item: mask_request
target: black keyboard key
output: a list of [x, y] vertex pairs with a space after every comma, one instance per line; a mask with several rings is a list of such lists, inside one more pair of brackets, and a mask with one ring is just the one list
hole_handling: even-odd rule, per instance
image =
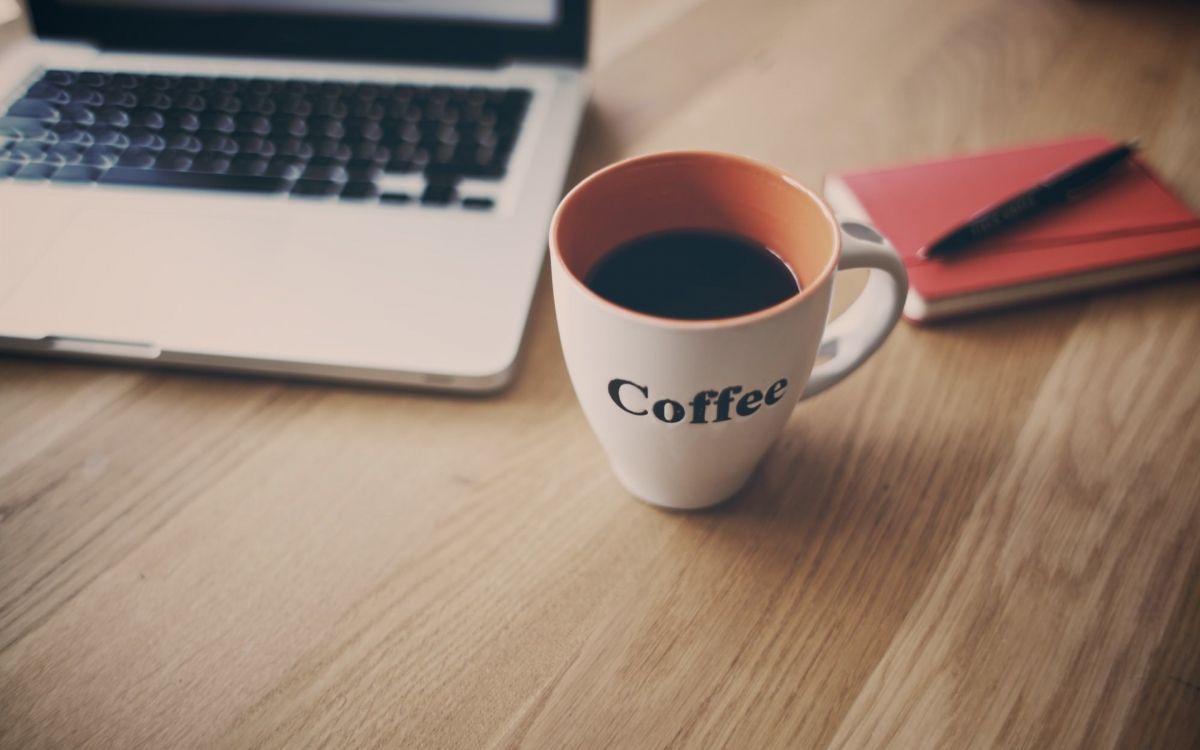
[[52, 157], [64, 164], [75, 163], [81, 160], [86, 147], [81, 144], [75, 143], [60, 143], [51, 146], [47, 153], [48, 160]]
[[313, 82], [300, 80], [289, 80], [284, 82], [282, 91], [289, 95], [303, 96], [308, 93], [310, 89], [314, 86]]
[[85, 106], [94, 107], [99, 107], [105, 104], [106, 98], [100, 91], [80, 85], [75, 85], [66, 89], [72, 103], [80, 104]]
[[86, 71], [78, 74], [77, 80], [80, 85], [91, 87], [101, 87], [107, 85], [109, 81], [109, 77], [107, 73], [99, 72]]
[[372, 142], [366, 141], [357, 144], [353, 146], [351, 157], [351, 161], [369, 162], [383, 164], [389, 160], [391, 151], [386, 147]]
[[67, 163], [67, 160], [65, 156], [52, 150], [48, 150], [38, 162], [51, 165], [60, 166]]
[[406, 193], [383, 193], [380, 197], [380, 202], [393, 205], [401, 205], [408, 204], [413, 202], [413, 196]]
[[154, 163], [154, 168], [159, 170], [180, 171], [185, 171], [191, 168], [194, 158], [194, 154], [186, 151], [176, 150], [168, 150], [162, 152], [157, 158]]
[[346, 133], [343, 137], [344, 140], [357, 143], [372, 143], [381, 141], [385, 134], [382, 126], [377, 120], [366, 120], [351, 118], [343, 122]]
[[458, 147], [454, 144], [447, 144], [443, 143], [437, 145], [433, 150], [430, 165], [434, 167], [441, 165], [456, 165], [456, 156], [458, 152]]
[[312, 142], [315, 149], [315, 156], [343, 161], [347, 161], [353, 156], [353, 151], [350, 145], [337, 140], [327, 139]]
[[[248, 134], [235, 134], [233, 138], [238, 153], [257, 154], [263, 154], [269, 143], [264, 137], [258, 135]], [[272, 144], [270, 152], [265, 155], [274, 155], [273, 144]]]
[[308, 133], [307, 121], [300, 117], [289, 115], [277, 115], [271, 121], [271, 134], [277, 137], [284, 136], [290, 136], [298, 138], [304, 138]]
[[523, 111], [528, 104], [531, 98], [531, 92], [526, 89], [510, 89], [505, 92], [501, 103], [501, 107], [510, 111]]
[[421, 197], [421, 203], [425, 205], [447, 205], [453, 201], [455, 197], [455, 186], [451, 183], [435, 182], [428, 183]]
[[56, 181], [79, 182], [94, 182], [103, 174], [105, 170], [101, 168], [81, 165], [67, 165], [60, 168], [51, 178]]
[[175, 99], [174, 104], [173, 111], [186, 111], [194, 113], [200, 113], [208, 109], [208, 100], [200, 94], [196, 93], [185, 93]]
[[[45, 100], [24, 98], [16, 101], [9, 108], [7, 113], [8, 117], [15, 117], [53, 123], [59, 121], [61, 116], [60, 108]], [[72, 105], [63, 105], [67, 108]]]
[[105, 172], [98, 180], [102, 184], [128, 185], [236, 191], [244, 192], [265, 193], [281, 192], [287, 188], [287, 182], [275, 178], [254, 176], [197, 173], [193, 172], [173, 172], [115, 167]]
[[261, 156], [257, 156], [250, 154], [244, 154], [236, 157], [232, 160], [228, 171], [230, 174], [249, 175], [262, 175], [266, 173], [270, 160]]
[[95, 112], [87, 106], [73, 103], [63, 106], [59, 111], [62, 120], [79, 124], [85, 126], [93, 125], [96, 121]]
[[71, 101], [70, 96], [66, 90], [43, 79], [36, 82], [26, 91], [25, 98], [43, 100], [51, 104], [65, 104]]
[[359, 98], [350, 106], [350, 116], [358, 118], [365, 118], [373, 120], [380, 120], [386, 115], [386, 109], [383, 103], [374, 99], [363, 99]]
[[192, 172], [217, 174], [226, 172], [232, 162], [231, 157], [223, 154], [208, 152], [203, 152], [195, 159], [191, 168]]
[[120, 131], [104, 128], [99, 128], [88, 131], [93, 138], [95, 144], [101, 146], [111, 146], [117, 148], [124, 148], [129, 146], [131, 142], [130, 137]]
[[459, 124], [461, 117], [461, 111], [459, 107], [450, 105], [444, 107], [433, 117], [440, 125], [445, 126], [453, 127]]
[[277, 146], [274, 141], [263, 138], [259, 147], [255, 150], [249, 150], [239, 143], [239, 147], [242, 153], [256, 154], [269, 159], [277, 155]]
[[365, 82], [354, 85], [350, 93], [355, 99], [364, 100], [374, 100], [383, 94], [384, 90], [384, 86], [380, 84], [370, 83]]
[[411, 143], [403, 142], [382, 147], [388, 149], [391, 160], [402, 161], [410, 161], [414, 159], [418, 147]]
[[25, 162], [10, 161], [6, 159], [0, 158], [0, 178], [6, 178], [12, 175], [21, 169]]
[[[162, 112], [155, 110], [136, 110], [132, 115], [126, 114], [124, 125], [117, 122], [110, 122], [115, 127], [125, 127], [132, 124], [135, 127], [153, 130], [162, 130], [166, 125], [166, 118]], [[117, 112], [123, 111], [118, 109]]]
[[146, 169], [154, 165], [157, 159], [157, 153], [153, 151], [139, 148], [129, 148], [120, 157], [117, 162], [117, 166], [121, 167]]
[[258, 79], [251, 79], [243, 89], [255, 95], [268, 95], [282, 91], [284, 82], [270, 79], [256, 78]]
[[266, 172], [266, 176], [289, 180], [297, 179], [301, 175], [304, 170], [304, 161], [287, 157], [274, 157], [269, 163]]
[[61, 86], [69, 85], [75, 82], [76, 78], [75, 73], [61, 70], [49, 70], [44, 74], [43, 78], [52, 83]]
[[409, 145], [402, 145], [394, 149], [385, 169], [387, 173], [409, 173], [422, 171], [429, 162], [429, 156], [427, 151], [421, 148], [414, 148]]
[[215, 131], [226, 134], [232, 133], [236, 128], [236, 124], [232, 116], [226, 113], [218, 112], [208, 112], [201, 115], [199, 119], [200, 124], [203, 129]]
[[458, 162], [452, 163], [431, 163], [425, 167], [426, 176], [435, 177], [450, 176], [467, 177], [486, 180], [498, 180], [505, 175], [507, 169], [497, 164], [484, 165]]
[[123, 134], [128, 138], [130, 147], [144, 149], [154, 151], [160, 151], [166, 148], [166, 139], [159, 133], [154, 131], [135, 129], [129, 130]]
[[339, 120], [346, 118], [349, 114], [349, 107], [344, 101], [337, 99], [324, 98], [319, 100], [313, 110], [315, 114]]
[[293, 116], [303, 118], [310, 116], [313, 111], [312, 103], [299, 94], [290, 94], [285, 96], [278, 102], [278, 112], [284, 115]]
[[241, 99], [231, 94], [219, 94], [208, 101], [208, 109], [211, 111], [223, 112], [232, 115], [239, 113], [242, 109], [242, 103]]
[[398, 159], [394, 158], [385, 164], [384, 171], [388, 174], [410, 174], [420, 171], [419, 167], [413, 163], [412, 159]]
[[271, 121], [263, 115], [250, 113], [245, 113], [235, 117], [235, 131], [240, 132], [261, 135], [266, 135], [272, 131]]
[[499, 122], [499, 116], [496, 110], [492, 109], [483, 109], [480, 113], [474, 120], [474, 124], [479, 131], [486, 130], [494, 130]]
[[374, 182], [383, 172], [383, 165], [372, 161], [352, 161], [346, 164], [346, 171], [350, 181]]
[[395, 99], [385, 105], [385, 113], [384, 118], [390, 120], [403, 120], [411, 122], [419, 122], [421, 118], [421, 108], [413, 102], [407, 99]]
[[278, 112], [278, 106], [275, 100], [268, 95], [250, 95], [244, 99], [243, 114], [257, 114], [266, 117], [270, 117]]
[[94, 136], [85, 128], [79, 126], [72, 123], [59, 123], [52, 126], [51, 130], [60, 143], [73, 143], [83, 145], [91, 145], [95, 140]]
[[339, 140], [345, 135], [345, 129], [342, 123], [339, 119], [328, 117], [313, 117], [308, 122], [308, 130], [311, 137], [324, 138]]
[[[95, 111], [96, 124], [103, 126], [109, 126], [115, 128], [123, 128], [128, 127], [131, 123], [131, 116], [126, 110], [114, 107], [104, 107]], [[146, 125], [134, 122], [134, 124], [144, 127], [162, 128], [162, 116], [157, 112], [152, 113], [158, 118], [152, 122], [159, 123], [156, 125]]]
[[126, 109], [130, 109], [138, 106], [138, 99], [135, 94], [126, 90], [118, 89], [109, 92], [107, 96], [107, 102], [108, 106], [116, 107]]
[[335, 195], [341, 190], [341, 183], [326, 180], [314, 179], [300, 179], [295, 182], [291, 191], [291, 195], [295, 196], [314, 197], [325, 197]]
[[51, 144], [40, 141], [29, 141], [25, 140], [11, 144], [8, 158], [19, 161], [41, 161], [48, 150]]
[[422, 132], [419, 126], [411, 123], [397, 125], [391, 122], [384, 130], [383, 135], [379, 142], [396, 149], [403, 147], [414, 150], [422, 140]]
[[456, 128], [452, 126], [443, 124], [436, 131], [436, 136], [439, 143], [446, 145], [453, 145], [458, 144], [461, 139], [460, 134]]
[[168, 111], [164, 116], [164, 124], [162, 128], [187, 132], [194, 132], [200, 129], [201, 125], [200, 119], [198, 115], [192, 112], [184, 111]]
[[194, 155], [203, 150], [203, 145], [200, 139], [191, 133], [180, 131], [163, 131], [162, 135], [165, 141], [167, 149], [185, 151]]
[[116, 73], [110, 78], [110, 85], [116, 88], [127, 89], [132, 89], [140, 85], [142, 80], [142, 76], [138, 74]]
[[495, 130], [490, 128], [481, 128], [476, 131], [474, 135], [474, 142], [481, 148], [489, 149], [494, 151], [499, 144], [502, 136]]
[[486, 197], [465, 197], [461, 202], [462, 206], [467, 209], [478, 210], [489, 210], [494, 207], [494, 199]]
[[335, 181], [339, 183], [344, 183], [349, 179], [345, 168], [339, 164], [319, 163], [314, 163], [316, 160], [310, 162], [302, 176], [302, 181]]
[[33, 139], [42, 138], [52, 131], [45, 123], [30, 118], [5, 116], [0, 118], [0, 137], [20, 139]]
[[340, 194], [340, 198], [344, 200], [363, 200], [372, 199], [379, 195], [379, 188], [371, 182], [359, 181], [352, 181], [346, 183]]
[[228, 155], [231, 156], [237, 154], [239, 150], [237, 142], [229, 136], [218, 132], [205, 132], [201, 131], [196, 134], [203, 147], [203, 151]]
[[412, 84], [397, 84], [384, 91], [382, 95], [387, 96], [394, 100], [401, 100], [405, 101], [422, 99], [426, 97], [428, 93], [427, 87], [411, 85]]
[[95, 145], [86, 150], [82, 155], [81, 162], [84, 165], [105, 168], [114, 165], [120, 157], [120, 149], [111, 146]]
[[150, 108], [160, 110], [167, 110], [171, 109], [174, 103], [172, 97], [160, 90], [150, 90], [144, 92], [139, 98], [139, 106], [143, 108]]
[[43, 163], [27, 163], [11, 175], [14, 179], [34, 180], [49, 179], [58, 170], [59, 165]]

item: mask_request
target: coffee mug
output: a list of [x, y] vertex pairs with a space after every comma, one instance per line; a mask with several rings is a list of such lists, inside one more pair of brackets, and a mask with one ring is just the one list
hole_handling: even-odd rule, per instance
[[[836, 384], [865, 361], [886, 339], [902, 313], [908, 275], [895, 252], [874, 229], [858, 222], [839, 222], [825, 202], [795, 179], [771, 167], [743, 157], [709, 152], [668, 152], [629, 159], [600, 170], [574, 187], [557, 208], [550, 230], [553, 293], [560, 337], [569, 376], [584, 412], [621, 484], [635, 496], [656, 505], [679, 509], [705, 508], [728, 498], [744, 485], [785, 425], [796, 403]], [[737, 317], [696, 320], [657, 317], [616, 305], [595, 293], [584, 283], [595, 264], [615, 248], [639, 237], [677, 228], [738, 234], [774, 250], [796, 274], [802, 290], [776, 305]], [[826, 325], [836, 269], [871, 268], [865, 290], [842, 315]], [[814, 368], [819, 351], [831, 357]]]

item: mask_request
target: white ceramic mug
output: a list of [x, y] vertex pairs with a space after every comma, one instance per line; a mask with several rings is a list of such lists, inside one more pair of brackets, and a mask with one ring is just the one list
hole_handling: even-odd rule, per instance
[[[882, 344], [900, 317], [907, 288], [907, 272], [893, 249], [870, 226], [839, 222], [822, 199], [783, 172], [746, 158], [710, 152], [671, 152], [629, 159], [600, 170], [576, 186], [557, 208], [550, 231], [552, 277], [558, 326], [569, 375], [584, 412], [621, 483], [635, 496], [664, 507], [695, 510], [729, 498], [746, 482], [787, 421], [797, 401], [826, 390], [858, 367]], [[738, 317], [703, 320], [683, 320], [651, 316], [619, 306], [595, 294], [583, 283], [596, 262], [626, 241], [655, 232], [683, 228], [731, 232], [764, 244], [785, 260], [801, 282], [801, 292], [772, 307]], [[865, 291], [844, 314], [826, 326], [836, 269], [871, 268]], [[814, 368], [819, 350], [832, 357]]]

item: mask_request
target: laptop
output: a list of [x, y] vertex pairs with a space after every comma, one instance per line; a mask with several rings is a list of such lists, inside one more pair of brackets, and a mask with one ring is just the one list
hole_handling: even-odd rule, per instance
[[35, 36], [7, 51], [0, 60], [0, 350], [134, 363], [478, 392], [497, 391], [511, 381], [545, 252], [547, 226], [562, 189], [586, 99], [587, 3], [583, 0], [28, 0]]

